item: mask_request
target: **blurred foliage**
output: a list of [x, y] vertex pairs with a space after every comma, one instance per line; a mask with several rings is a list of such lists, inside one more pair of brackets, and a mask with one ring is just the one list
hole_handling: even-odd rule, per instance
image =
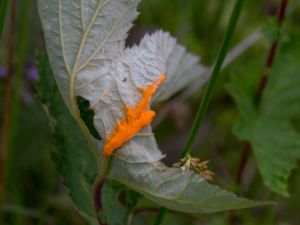
[[299, 60], [300, 38], [299, 34], [295, 35], [291, 35], [288, 40], [283, 40], [271, 71], [269, 79], [262, 98], [259, 102], [256, 97], [257, 93], [256, 90], [259, 84], [262, 65], [255, 60], [255, 64], [249, 63], [250, 67], [245, 69], [245, 73], [233, 78], [227, 87], [230, 92], [239, 106], [240, 114], [234, 125], [234, 132], [240, 139], [249, 141], [253, 148], [261, 174], [266, 185], [275, 192], [288, 196], [288, 187], [287, 182], [290, 175], [291, 171], [297, 167], [296, 162], [300, 157], [300, 135], [293, 127], [291, 120], [300, 114], [300, 95], [299, 90], [300, 78], [299, 74], [300, 70]]
[[[35, 0], [31, 2], [27, 19], [23, 19], [25, 9], [24, 4], [30, 0], [17, 1], [17, 18], [15, 48], [16, 53], [22, 49], [24, 53], [15, 54], [14, 62], [18, 62], [21, 76], [20, 91], [16, 94], [19, 99], [15, 121], [16, 126], [11, 153], [7, 160], [7, 174], [6, 178], [7, 192], [6, 204], [0, 204], [0, 209], [4, 219], [0, 224], [6, 225], [63, 225], [67, 224], [78, 225], [87, 224], [76, 211], [54, 168], [50, 155], [52, 151], [58, 151], [53, 138], [47, 117], [36, 97], [37, 93], [33, 85], [33, 81], [28, 79], [30, 62], [34, 59], [34, 53], [37, 48], [44, 50], [43, 38], [37, 14]], [[299, 223], [300, 219], [299, 211], [300, 207], [300, 171], [294, 171], [289, 181], [290, 186], [289, 191], [291, 198], [286, 198], [278, 196], [262, 185], [262, 180], [258, 173], [255, 158], [251, 157], [246, 166], [241, 186], [235, 187], [234, 178], [239, 160], [241, 145], [231, 132], [231, 127], [238, 113], [235, 104], [223, 87], [230, 77], [237, 77], [244, 73], [246, 67], [252, 59], [264, 60], [271, 42], [277, 34], [273, 20], [269, 18], [275, 14], [279, 0], [254, 1], [245, 1], [241, 18], [232, 43], [232, 47], [256, 29], [267, 24], [265, 31], [267, 37], [262, 40], [246, 52], [222, 72], [218, 87], [210, 106], [208, 114], [197, 143], [194, 149], [194, 154], [211, 161], [210, 168], [217, 174], [215, 181], [228, 189], [233, 189], [244, 196], [261, 199], [275, 199], [279, 204], [275, 207], [263, 208], [234, 212], [243, 225], [259, 224], [266, 225], [295, 225]], [[169, 31], [175, 36], [191, 51], [201, 56], [205, 64], [210, 65], [214, 62], [215, 56], [223, 36], [234, 1], [216, 0], [207, 1], [195, 0], [144, 0], [139, 7], [142, 12], [131, 33], [131, 43], [137, 42], [144, 32], [159, 28]], [[170, 163], [177, 161], [184, 146], [191, 123], [199, 102], [201, 89], [184, 103], [178, 103], [178, 111], [172, 111], [168, 117], [154, 130], [160, 146], [167, 154], [166, 162]], [[228, 213], [205, 216], [201, 215], [183, 215], [179, 213], [169, 212], [163, 224], [186, 225], [206, 224], [215, 225], [223, 225], [228, 224]], [[153, 224], [157, 212], [158, 206], [143, 198], [132, 212], [132, 225]], [[292, 30], [299, 30], [300, 18], [300, 1], [290, 1], [284, 28], [280, 31], [285, 37]], [[7, 19], [0, 40], [0, 68], [5, 68], [7, 61], [7, 35], [8, 21]], [[4, 115], [2, 100], [5, 74], [0, 76], [0, 115]], [[293, 125], [299, 130], [300, 124], [299, 119], [295, 118]], [[22, 43], [19, 38], [26, 41]]]

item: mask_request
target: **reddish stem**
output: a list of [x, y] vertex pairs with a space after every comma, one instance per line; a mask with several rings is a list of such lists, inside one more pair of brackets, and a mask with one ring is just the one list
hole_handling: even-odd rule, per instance
[[105, 180], [103, 179], [99, 180], [96, 180], [96, 182], [94, 186], [93, 195], [93, 201], [96, 214], [99, 225], [106, 225], [105, 222], [104, 224], [98, 214], [99, 212], [102, 208], [101, 190], [102, 190], [104, 183]]
[[282, 23], [285, 17], [286, 9], [288, 4], [288, 0], [282, 0], [281, 3], [278, 14], [277, 15], [277, 19], [280, 24]]
[[[257, 91], [257, 95], [256, 95], [258, 102], [261, 100], [264, 90], [267, 84], [269, 75], [268, 73], [270, 68], [272, 67], [276, 53], [278, 45], [279, 38], [277, 38], [272, 44], [269, 50], [265, 66], [264, 72], [261, 78]], [[280, 28], [281, 26], [283, 21], [285, 17], [285, 14], [288, 3], [288, 0], [282, 0], [277, 14], [277, 21]]]
[[[279, 36], [272, 44], [269, 49], [265, 65], [256, 93], [256, 98], [258, 103], [260, 102], [263, 95], [263, 93], [268, 82], [269, 74], [269, 70], [272, 66], [274, 62], [275, 56], [278, 48]], [[243, 143], [243, 149], [241, 153], [239, 166], [235, 177], [235, 181], [238, 186], [239, 184], [240, 186], [243, 175], [244, 170], [247, 162], [250, 155], [251, 146], [249, 142], [247, 141]], [[280, 6], [278, 10], [277, 17], [278, 26], [281, 27], [283, 22], [285, 18], [286, 9], [288, 4], [288, 0], [281, 0]], [[230, 224], [237, 224], [238, 220], [238, 219], [237, 215], [233, 212], [232, 211], [229, 215], [228, 219]]]
[[240, 184], [242, 179], [243, 172], [247, 161], [250, 154], [250, 143], [248, 142], [243, 142], [243, 148], [240, 159], [238, 169], [236, 174], [235, 179], [236, 184]]
[[[268, 81], [269, 73], [268, 75], [268, 70], [272, 67], [277, 50], [279, 38], [277, 38], [272, 44], [269, 50], [265, 65], [264, 71], [260, 80], [257, 90], [256, 95], [258, 102], [261, 100], [264, 91]], [[237, 184], [240, 184], [242, 176], [244, 169], [249, 157], [250, 149], [251, 148], [250, 143], [244, 143], [243, 148], [240, 159], [240, 162], [235, 179]], [[285, 17], [285, 15], [286, 9], [288, 4], [288, 0], [281, 0], [280, 6], [277, 15], [277, 21], [279, 25], [280, 27]]]
[[13, 60], [14, 58], [14, 39], [16, 19], [16, 0], [12, 0], [11, 5], [10, 24], [7, 43], [7, 48], [8, 54], [7, 59], [7, 66], [8, 70], [4, 85], [4, 100], [3, 98], [4, 106], [3, 120], [2, 131], [1, 145], [0, 166], [0, 201], [4, 200], [5, 190], [5, 164], [7, 156], [9, 150], [10, 134], [10, 124], [11, 116], [10, 118], [11, 112], [12, 88], [14, 68]]

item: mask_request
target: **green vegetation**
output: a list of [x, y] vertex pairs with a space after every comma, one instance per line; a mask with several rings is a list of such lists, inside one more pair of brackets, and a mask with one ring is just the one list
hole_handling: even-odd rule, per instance
[[[159, 147], [167, 157], [162, 160], [168, 167], [177, 163], [177, 172], [168, 174], [170, 181], [160, 171], [167, 171], [163, 165], [154, 166], [148, 162], [141, 163], [126, 149], [104, 165], [107, 170], [102, 178], [103, 159], [101, 152], [105, 137], [93, 120], [99, 114], [84, 95], [74, 96], [78, 107], [78, 117], [74, 116], [65, 103], [65, 93], [61, 94], [53, 75], [53, 61], [47, 57], [45, 38], [40, 20], [36, 1], [1, 0], [0, 5], [0, 146], [0, 225], [84, 225], [93, 224], [122, 225], [233, 225], [237, 224], [250, 225], [254, 224], [269, 225], [297, 225], [299, 220], [300, 176], [299, 168], [300, 148], [300, 60], [300, 36], [299, 31], [300, 3], [296, 1], [244, 1], [243, 7], [237, 9], [234, 20], [231, 16], [236, 0], [223, 1], [219, 0], [204, 1], [194, 0], [143, 0], [138, 7], [140, 14], [129, 33], [126, 45], [138, 44], [145, 33], [160, 29], [167, 31], [191, 52], [201, 58], [200, 63], [207, 68], [216, 68], [206, 99], [204, 81], [195, 80], [165, 101], [155, 103], [153, 107], [157, 114], [152, 127]], [[188, 146], [188, 140], [201, 98], [205, 107], [200, 110], [201, 116]], [[189, 156], [201, 158], [195, 165], [177, 162], [184, 153]], [[190, 175], [190, 168], [205, 177], [208, 170], [215, 174], [212, 181], [198, 180], [199, 174]], [[232, 62], [219, 71], [227, 49]], [[142, 172], [148, 170], [157, 177], [138, 179]], [[258, 206], [262, 207], [207, 214], [203, 213]], [[179, 192], [177, 187], [185, 182], [187, 186]], [[226, 35], [225, 46], [217, 56]], [[182, 174], [191, 176], [189, 180], [179, 174], [182, 169]], [[208, 70], [203, 75], [208, 76], [214, 69]], [[131, 159], [124, 164], [122, 160], [127, 157]], [[205, 159], [211, 161], [206, 169], [206, 165]], [[231, 192], [243, 197], [237, 199]], [[157, 186], [151, 183], [159, 183], [159, 177], [162, 183]], [[146, 157], [153, 157], [154, 150]], [[264, 205], [275, 201], [275, 205]], [[228, 32], [230, 17], [232, 23]], [[250, 40], [248, 47], [245, 39]]]

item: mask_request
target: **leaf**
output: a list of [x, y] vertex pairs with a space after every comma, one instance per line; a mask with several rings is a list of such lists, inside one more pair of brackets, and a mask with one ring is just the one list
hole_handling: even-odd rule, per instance
[[66, 104], [70, 107], [73, 103], [75, 96], [72, 96], [72, 92], [75, 86], [79, 87], [87, 81], [94, 79], [98, 69], [109, 63], [121, 54], [125, 45], [126, 34], [131, 26], [131, 22], [136, 18], [137, 14], [136, 7], [140, 0], [63, 0], [38, 0], [38, 6], [39, 14], [41, 19], [46, 41], [47, 50], [49, 55], [49, 59], [58, 85]]
[[[138, 1], [128, 0], [102, 1], [96, 2], [88, 1], [81, 9], [89, 12], [91, 19], [86, 23], [80, 8], [80, 1], [62, 1], [39, 0], [39, 11], [45, 33], [46, 42], [49, 56], [57, 81], [68, 105], [72, 105], [73, 98], [80, 96], [89, 101], [91, 109], [95, 111], [94, 124], [100, 136], [105, 140], [110, 135], [125, 112], [124, 105], [135, 107], [142, 97], [141, 89], [153, 84], [163, 73], [168, 78], [154, 97], [157, 101], [165, 99], [191, 82], [196, 78], [204, 81], [208, 79], [203, 75], [207, 68], [197, 64], [198, 58], [188, 53], [168, 34], [160, 31], [150, 36], [148, 35], [142, 40], [140, 45], [124, 50], [124, 38], [133, 18], [137, 15], [136, 8]], [[265, 202], [257, 202], [238, 197], [206, 182], [201, 176], [191, 171], [167, 167], [159, 161], [164, 157], [158, 148], [150, 126], [143, 129], [130, 140], [122, 145], [116, 152], [107, 178], [123, 184], [145, 195], [149, 198], [165, 207], [175, 210], [192, 213], [208, 213], [240, 208], [265, 205]], [[88, 24], [88, 29], [84, 29], [84, 24]], [[68, 92], [70, 92], [70, 100], [68, 100]]]
[[[70, 96], [73, 90], [75, 96], [80, 95], [78, 90], [98, 78], [99, 72], [104, 66], [108, 65], [123, 54], [127, 33], [137, 15], [136, 7], [140, 0], [90, 0], [86, 1], [72, 0], [62, 1], [38, 0], [39, 12], [42, 23], [45, 36], [47, 49], [54, 74], [61, 92], [68, 107], [72, 104], [74, 96]], [[161, 40], [160, 46], [167, 44], [169, 52], [153, 51], [148, 60], [158, 61], [168, 53], [171, 60], [168, 68], [165, 68], [169, 78], [160, 91], [155, 97], [164, 100], [197, 78], [202, 79], [204, 84], [209, 77], [202, 75], [208, 70], [203, 66], [196, 63], [199, 61], [198, 57], [186, 53], [185, 48], [176, 44], [176, 40], [166, 37]], [[141, 46], [151, 43], [145, 38]], [[129, 53], [135, 51], [135, 46]]]
[[262, 65], [251, 66], [256, 70], [245, 70], [244, 74], [234, 77], [227, 87], [229, 91], [239, 106], [240, 113], [235, 123], [234, 132], [240, 139], [249, 141], [253, 148], [260, 172], [266, 185], [274, 191], [280, 194], [287, 196], [289, 192], [287, 190], [288, 186], [287, 182], [292, 170], [296, 167], [296, 161], [300, 156], [300, 134], [293, 127], [291, 120], [300, 116], [300, 91], [299, 87], [300, 81], [300, 67], [299, 60], [300, 42], [299, 35], [294, 35], [288, 42], [282, 43], [272, 69], [270, 72], [270, 76], [261, 101], [258, 106], [255, 101], [255, 92], [259, 82]]
[[[64, 105], [63, 100], [56, 85], [48, 60], [47, 56], [40, 53], [37, 56], [37, 62], [40, 75], [40, 80], [36, 83], [39, 99], [51, 119], [51, 124], [54, 129], [58, 151], [51, 154], [57, 169], [60, 173], [64, 181], [66, 188], [70, 191], [70, 195], [77, 208], [82, 211], [83, 216], [89, 220], [91, 224], [96, 223], [94, 208], [92, 201], [92, 195], [93, 185], [96, 174], [96, 163], [82, 135], [78, 126]], [[107, 218], [108, 225], [123, 225], [127, 221], [129, 214], [134, 208], [140, 198], [139, 194], [130, 190], [124, 186], [115, 182], [107, 181], [102, 189], [103, 209], [103, 213]], [[83, 98], [79, 100], [85, 111], [88, 122], [92, 116], [91, 112], [86, 110], [86, 103]], [[126, 195], [123, 205], [117, 199], [122, 192]], [[84, 167], [82, 175], [77, 169]]]
[[58, 147], [56, 151], [52, 153], [52, 157], [57, 169], [61, 176], [65, 185], [69, 192], [69, 194], [77, 208], [85, 218], [89, 220], [92, 224], [96, 222], [96, 216], [94, 210], [92, 199], [92, 186], [94, 182], [96, 174], [96, 162], [92, 154], [89, 149], [87, 144], [82, 135], [79, 127], [70, 114], [64, 103], [54, 80], [47, 56], [39, 53], [37, 59], [37, 63], [40, 75], [40, 79], [36, 84], [39, 99], [49, 116], [50, 117], [51, 125], [55, 133], [56, 143]]
[[[196, 174], [191, 171], [167, 167], [159, 161], [164, 157], [158, 148], [150, 126], [148, 126], [140, 131], [136, 136], [124, 144], [116, 153], [115, 160], [113, 160], [108, 178], [126, 185], [135, 190], [145, 195], [159, 204], [171, 209], [191, 213], [208, 213], [220, 211], [261, 205], [265, 204], [237, 197], [234, 195], [206, 182], [200, 175]], [[117, 123], [125, 113], [124, 109], [124, 105], [136, 106], [141, 97], [140, 88], [146, 87], [155, 82], [168, 66], [169, 61], [169, 55], [172, 50], [168, 45], [173, 39], [167, 34], [162, 32], [158, 32], [150, 36], [146, 36], [142, 42], [141, 46], [125, 50], [124, 54], [116, 61], [109, 66], [105, 68], [100, 72], [101, 76], [82, 89], [82, 93], [83, 97], [89, 100], [95, 112], [94, 123], [101, 136], [106, 138], [114, 129]], [[151, 56], [155, 51], [156, 57]]]

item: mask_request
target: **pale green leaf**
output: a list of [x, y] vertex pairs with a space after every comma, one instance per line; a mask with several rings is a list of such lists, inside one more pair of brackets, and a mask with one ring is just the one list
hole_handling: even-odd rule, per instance
[[[148, 126], [140, 131], [136, 136], [127, 142], [117, 151], [108, 176], [109, 178], [124, 184], [141, 193], [159, 204], [171, 209], [191, 213], [208, 213], [240, 208], [262, 205], [265, 204], [237, 197], [233, 194], [225, 191], [218, 187], [210, 184], [203, 179], [200, 175], [188, 170], [182, 170], [178, 168], [169, 168], [159, 161], [164, 157], [158, 147], [150, 126]], [[173, 40], [167, 33], [157, 32], [151, 36], [147, 36], [141, 43], [141, 46], [125, 50], [124, 54], [116, 61], [109, 66], [102, 69], [100, 73], [102, 76], [82, 88], [81, 92], [82, 96], [90, 101], [91, 105], [95, 112], [94, 123], [100, 135], [106, 139], [109, 134], [113, 131], [117, 123], [123, 116], [125, 112], [124, 104], [135, 106], [142, 97], [141, 88], [146, 87], [153, 83], [166, 70], [171, 62], [169, 56], [174, 50], [168, 46], [174, 46]], [[152, 57], [154, 51], [158, 57]]]
[[97, 70], [107, 64], [108, 64], [122, 53], [124, 49], [127, 32], [131, 26], [131, 22], [136, 18], [137, 14], [136, 7], [140, 0], [39, 0], [38, 3], [39, 14], [41, 19], [44, 32], [49, 59], [58, 85], [66, 104], [70, 107], [73, 100], [72, 92], [76, 93], [74, 86], [78, 87], [87, 81], [94, 79]]
[[[39, 11], [45, 33], [46, 42], [49, 56], [56, 78], [66, 102], [72, 106], [76, 96], [80, 96], [88, 100], [95, 113], [94, 125], [104, 142], [116, 126], [117, 122], [124, 116], [124, 104], [135, 107], [142, 96], [140, 89], [148, 86], [158, 79], [163, 73], [168, 78], [154, 97], [158, 100], [164, 100], [197, 78], [202, 79], [204, 83], [208, 78], [202, 75], [208, 70], [197, 63], [197, 57], [187, 53], [184, 48], [177, 44], [175, 39], [168, 34], [160, 31], [144, 38], [139, 46], [135, 46], [129, 49], [124, 49], [124, 40], [132, 20], [137, 15], [136, 8], [138, 1], [126, 0], [87, 1], [83, 4], [78, 0], [59, 1], [39, 0]], [[154, 201], [168, 208], [184, 212], [197, 213], [208, 213], [255, 206], [264, 205], [265, 203], [248, 200], [237, 196], [207, 182], [199, 175], [191, 171], [177, 168], [169, 168], [160, 162], [163, 156], [158, 148], [150, 126], [140, 131], [136, 136], [127, 142], [117, 151], [112, 163], [108, 178], [119, 182], [143, 194]]]
[[[128, 31], [137, 15], [136, 7], [140, 0], [90, 0], [86, 1], [74, 0], [57, 0], [53, 1], [47, 0], [38, 0], [39, 12], [45, 35], [47, 49], [54, 74], [61, 92], [68, 107], [72, 103], [74, 96], [80, 95], [80, 89], [99, 77], [100, 70], [122, 55], [125, 48], [125, 41]], [[159, 51], [148, 52], [148, 59], [154, 61], [165, 67], [163, 72], [166, 73], [169, 78], [160, 91], [154, 98], [159, 97], [159, 100], [164, 100], [197, 78], [206, 82], [209, 77], [203, 75], [207, 72], [206, 67], [196, 63], [199, 61], [198, 57], [186, 53], [185, 49], [181, 46], [177, 45], [175, 40], [166, 36], [157, 43], [152, 43], [158, 45]], [[160, 60], [168, 54], [168, 69]], [[148, 43], [146, 37], [141, 46]], [[130, 52], [134, 52], [135, 46]], [[150, 67], [153, 63], [149, 62]]]

